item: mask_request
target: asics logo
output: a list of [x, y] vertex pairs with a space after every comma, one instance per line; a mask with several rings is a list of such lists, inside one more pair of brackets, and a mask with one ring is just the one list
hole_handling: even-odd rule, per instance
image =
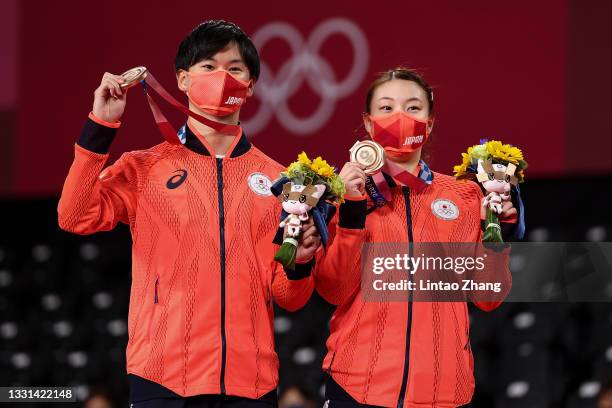
[[186, 179], [188, 174], [186, 170], [182, 169], [181, 170], [177, 170], [173, 173], [178, 173], [173, 176], [167, 181], [166, 185], [168, 189], [175, 189], [181, 185], [185, 180]]

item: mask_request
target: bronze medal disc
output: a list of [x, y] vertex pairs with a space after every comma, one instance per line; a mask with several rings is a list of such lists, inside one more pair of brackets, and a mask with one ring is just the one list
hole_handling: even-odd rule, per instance
[[135, 85], [146, 78], [147, 74], [147, 68], [143, 66], [139, 66], [131, 69], [120, 75], [126, 81], [120, 85], [123, 88], [129, 88]]
[[365, 166], [364, 172], [368, 175], [376, 174], [382, 167], [384, 163], [384, 150], [381, 145], [371, 140], [357, 141], [350, 149], [350, 158], [351, 162], [359, 163]]

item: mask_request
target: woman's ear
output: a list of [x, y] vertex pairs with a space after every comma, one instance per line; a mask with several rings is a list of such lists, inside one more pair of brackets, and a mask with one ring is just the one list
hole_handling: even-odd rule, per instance
[[177, 85], [180, 90], [185, 93], [188, 89], [188, 80], [189, 82], [187, 71], [181, 69], [181, 70], [177, 71], [176, 75], [177, 81]]
[[428, 135], [431, 134], [432, 130], [433, 130], [434, 122], [435, 119], [433, 117], [429, 119], [428, 118], [427, 127], [427, 133]]
[[371, 135], [372, 127], [371, 119], [369, 114], [364, 112], [363, 115], [363, 123], [366, 130], [369, 135]]

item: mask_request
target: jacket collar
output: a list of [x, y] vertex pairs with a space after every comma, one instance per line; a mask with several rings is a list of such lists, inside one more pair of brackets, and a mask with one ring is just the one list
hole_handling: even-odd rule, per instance
[[[210, 148], [204, 145], [191, 128], [189, 122], [184, 126], [185, 130], [185, 141], [184, 146], [194, 152], [206, 156], [211, 156]], [[252, 146], [242, 128], [241, 127], [240, 135], [236, 136], [239, 139], [233, 143], [226, 154], [226, 157], [237, 157], [242, 155], [249, 151]]]

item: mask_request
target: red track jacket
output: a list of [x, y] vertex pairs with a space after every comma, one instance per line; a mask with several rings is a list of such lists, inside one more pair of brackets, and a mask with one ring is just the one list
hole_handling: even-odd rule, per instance
[[[325, 255], [320, 250], [314, 272], [316, 289], [327, 301], [338, 306], [330, 322], [330, 335], [327, 341], [328, 352], [322, 367], [341, 388], [360, 403], [389, 407], [454, 407], [470, 402], [474, 390], [473, 359], [469, 341], [469, 318], [466, 302], [375, 302], [364, 300], [361, 285], [361, 246], [367, 242], [481, 242], [480, 201], [483, 195], [475, 182], [460, 182], [449, 176], [436, 173], [432, 183], [419, 193], [402, 186], [392, 187], [392, 198], [388, 204], [366, 215], [366, 198], [345, 202], [330, 226], [331, 242]], [[458, 216], [452, 220], [434, 215], [432, 204], [437, 198], [456, 204]], [[503, 268], [505, 296], [510, 289], [511, 277], [505, 261]], [[500, 302], [481, 302], [475, 305], [487, 311], [497, 307]], [[500, 258], [507, 260], [507, 249]]]
[[301, 265], [286, 274], [273, 259], [277, 247], [271, 243], [278, 226], [281, 206], [269, 190], [270, 180], [276, 179], [283, 167], [252, 146], [244, 135], [237, 137], [224, 158], [215, 157], [204, 139], [194, 135], [188, 125], [186, 145], [174, 145], [164, 142], [149, 149], [125, 153], [112, 165], [104, 168], [108, 156], [107, 152], [115, 132], [111, 125], [91, 115], [75, 148], [75, 157], [65, 182], [58, 208], [59, 224], [62, 229], [79, 234], [89, 234], [114, 228], [119, 221], [128, 224], [132, 235], [132, 282], [128, 319], [127, 372], [155, 382], [182, 396], [202, 394], [222, 394], [258, 398], [276, 388], [278, 381], [278, 360], [274, 346], [273, 319], [273, 300], [288, 311], [302, 307], [313, 292], [313, 284], [309, 269], [312, 264]]

